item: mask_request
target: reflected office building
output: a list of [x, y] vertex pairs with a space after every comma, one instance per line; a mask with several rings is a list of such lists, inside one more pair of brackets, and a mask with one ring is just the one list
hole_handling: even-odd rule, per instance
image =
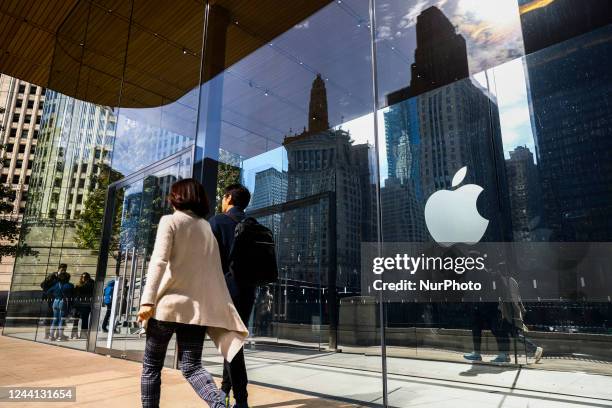
[[[497, 189], [485, 189], [479, 201], [481, 214], [492, 221], [483, 239], [494, 242], [509, 240], [511, 224], [506, 184], [498, 181], [498, 175], [504, 175], [502, 143], [498, 108], [494, 96], [476, 82], [469, 78], [468, 59], [465, 41], [445, 15], [437, 7], [429, 7], [416, 18], [416, 47], [410, 85], [387, 95], [388, 110], [384, 113], [388, 168], [389, 174], [381, 193], [384, 197], [382, 210], [384, 239], [389, 242], [430, 240], [421, 215], [427, 198], [440, 189], [451, 189], [451, 181], [455, 173], [463, 167], [467, 167], [466, 183], [473, 183], [481, 186], [498, 185]], [[410, 224], [402, 227], [407, 234], [403, 237], [385, 228], [396, 229], [397, 210], [392, 209], [403, 205], [409, 212], [414, 209]], [[399, 201], [395, 206], [387, 201]], [[385, 208], [393, 212], [385, 214]]]
[[[410, 406], [415, 393], [405, 385], [417, 377], [464, 384], [473, 392], [491, 387], [516, 399], [516, 383], [528, 394], [556, 393], [560, 382], [569, 386], [551, 400], [562, 406], [574, 394], [597, 405], [612, 398], [607, 390], [612, 369], [612, 266], [584, 262], [587, 252], [612, 242], [612, 3], [608, 0], [486, 0], [341, 0], [258, 0], [176, 1], [130, 0], [56, 1], [41, 14], [38, 3], [28, 0], [0, 7], [0, 19], [10, 30], [9, 42], [0, 37], [0, 72], [47, 89], [19, 245], [31, 250], [16, 257], [3, 335], [141, 362], [145, 345], [136, 317], [160, 217], [173, 211], [166, 200], [173, 182], [193, 176], [203, 184], [215, 213], [227, 184], [243, 183], [253, 195], [246, 212], [273, 231], [279, 268], [279, 281], [258, 288], [255, 308], [246, 323], [252, 333], [244, 352], [251, 381], [334, 397], [357, 405]], [[479, 298], [434, 296], [419, 302], [408, 292], [389, 302], [361, 285], [370, 263], [362, 243], [436, 246], [425, 211], [429, 199], [440, 190], [454, 191], [470, 183], [483, 189], [469, 210], [489, 221], [481, 241], [506, 243], [506, 248], [544, 248], [549, 274], [524, 278], [521, 268], [536, 258], [508, 253], [491, 268], [491, 286], [512, 275], [524, 309], [522, 326], [512, 318], [507, 366], [487, 365], [502, 349], [488, 326], [479, 331]], [[60, 264], [65, 264], [75, 287], [74, 308], [62, 318], [65, 336], [51, 340], [52, 304], [44, 293], [45, 279], [52, 279]], [[442, 235], [461, 229], [444, 217], [456, 209], [451, 197], [438, 219]], [[222, 362], [207, 339], [204, 366], [220, 375]], [[463, 354], [473, 352], [480, 337], [483, 364], [469, 365]], [[537, 366], [525, 335], [545, 351]], [[179, 355], [171, 340], [165, 365], [174, 368]], [[83, 291], [80, 279], [86, 271], [94, 281], [94, 292]], [[503, 317], [496, 301], [488, 309], [497, 324]], [[112, 301], [105, 305], [102, 294], [106, 286], [114, 285]], [[454, 187], [452, 178], [464, 167], [466, 178]], [[553, 253], [563, 244], [584, 250]]]
[[[550, 231], [552, 241], [610, 241], [612, 237], [612, 166], [612, 123], [610, 119], [612, 112], [612, 73], [609, 68], [612, 63], [612, 52], [609, 41], [612, 37], [612, 30], [609, 25], [612, 14], [612, 3], [605, 1], [587, 2], [577, 10], [571, 1], [559, 0], [544, 8], [529, 10], [522, 15], [526, 49], [539, 50], [526, 58], [525, 63], [529, 81], [529, 92], [533, 129], [538, 157], [538, 166], [541, 183], [546, 226]], [[544, 25], [548, 28], [546, 36], [541, 37], [535, 25]], [[552, 14], [559, 18], [551, 19]]]
[[[372, 239], [367, 225], [369, 221], [367, 207], [373, 204], [371, 197], [371, 146], [354, 144], [348, 131], [329, 128], [326, 86], [320, 74], [312, 82], [307, 126], [301, 134], [286, 136], [283, 145], [287, 153], [287, 201], [297, 200], [320, 195], [318, 203], [285, 215], [282, 219], [283, 228], [279, 236], [281, 244], [279, 258], [280, 268], [289, 279], [313, 284], [330, 279], [330, 268], [336, 277], [335, 282], [345, 292], [358, 293], [360, 285], [360, 243]], [[330, 252], [333, 245], [335, 256]], [[333, 222], [333, 228], [328, 227]]]

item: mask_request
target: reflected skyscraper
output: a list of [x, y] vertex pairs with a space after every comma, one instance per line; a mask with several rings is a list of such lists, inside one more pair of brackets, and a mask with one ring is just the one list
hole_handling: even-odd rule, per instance
[[[529, 23], [524, 30], [526, 44], [536, 43], [540, 46], [552, 45], [526, 57], [526, 67], [529, 78], [529, 92], [532, 122], [542, 188], [545, 224], [552, 232], [551, 240], [572, 241], [612, 241], [612, 137], [612, 122], [612, 94], [610, 87], [612, 80], [612, 47], [612, 26], [597, 28], [605, 17], [611, 19], [610, 2], [604, 1], [585, 2], [584, 7], [569, 6], [568, 1], [552, 2], [546, 7], [534, 8], [523, 13], [522, 20]], [[546, 42], [542, 45], [530, 29], [534, 22], [555, 29], [546, 33]], [[591, 27], [593, 31], [568, 39], [567, 31], [579, 33], [587, 31]], [[558, 10], [567, 10], [563, 17], [563, 26], [556, 20]]]
[[579, 7], [574, 0], [541, 1], [537, 0], [519, 0], [521, 23], [525, 53], [529, 54], [612, 23], [612, 2], [608, 0], [591, 0], [580, 2]]
[[[286, 202], [287, 190], [287, 173], [271, 167], [270, 168], [257, 172], [255, 176], [255, 182], [253, 194], [249, 208], [251, 210], [262, 208]], [[260, 222], [272, 230], [274, 237], [279, 237], [282, 215], [277, 213], [269, 216], [261, 217]]]
[[509, 152], [510, 158], [506, 160], [506, 170], [508, 179], [509, 193], [511, 207], [513, 234], [513, 241], [530, 241], [538, 239], [533, 233], [538, 227], [541, 221], [542, 210], [541, 201], [541, 192], [537, 166], [534, 161], [534, 157], [531, 151], [525, 146], [520, 146]]
[[[370, 219], [373, 212], [368, 212], [366, 208], [374, 203], [373, 196], [369, 192], [372, 185], [370, 167], [371, 145], [354, 145], [348, 132], [340, 129], [329, 129], [325, 83], [319, 74], [312, 83], [309, 114], [309, 128], [300, 134], [286, 137], [283, 144], [287, 152], [288, 163], [287, 178], [287, 201], [302, 199], [322, 193], [331, 194], [315, 203], [284, 213], [282, 219], [280, 259], [280, 267], [292, 280], [314, 284], [327, 281], [330, 262], [336, 262], [338, 286], [355, 290], [359, 289], [360, 257], [360, 242], [371, 229], [361, 224], [371, 225]], [[335, 260], [330, 258], [330, 245], [333, 238], [337, 247]], [[330, 222], [335, 223], [336, 237], [330, 237], [328, 227]], [[333, 206], [337, 210], [331, 214]]]
[[282, 203], [286, 201], [287, 189], [287, 173], [271, 167], [270, 168], [257, 172], [255, 176], [255, 182], [253, 196], [250, 205], [250, 209], [256, 209]]
[[[494, 98], [488, 91], [467, 77], [469, 72], [467, 51], [465, 41], [442, 12], [435, 7], [430, 7], [417, 17], [417, 47], [410, 86], [387, 96], [387, 100], [391, 105], [385, 115], [386, 140], [390, 178], [383, 189], [397, 190], [399, 194], [382, 193], [388, 200], [403, 200], [406, 208], [413, 208], [414, 239], [428, 234], [419, 232], [419, 226], [424, 225], [421, 209], [429, 196], [439, 189], [451, 189], [452, 176], [463, 166], [468, 167], [465, 183], [475, 183], [485, 188], [478, 203], [481, 213], [491, 221], [483, 240], [497, 241], [510, 239], [510, 217], [505, 175], [498, 107]], [[384, 213], [385, 206], [394, 214], [399, 204], [383, 204], [383, 220], [394, 215]], [[390, 220], [382, 225], [393, 229], [393, 224]], [[386, 235], [396, 237], [395, 233], [388, 231]], [[411, 99], [400, 100], [403, 94]], [[401, 189], [397, 185], [407, 185]]]
[[469, 72], [466, 43], [464, 38], [457, 32], [454, 26], [441, 10], [433, 6], [426, 9], [418, 16], [416, 25], [417, 45], [415, 51], [414, 62], [411, 66], [410, 96], [415, 96], [425, 93], [442, 86], [447, 85], [469, 76]]

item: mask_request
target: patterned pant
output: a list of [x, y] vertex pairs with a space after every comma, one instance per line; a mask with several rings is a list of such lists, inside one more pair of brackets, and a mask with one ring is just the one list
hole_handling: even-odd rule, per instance
[[206, 327], [179, 323], [159, 321], [150, 318], [146, 331], [146, 343], [141, 380], [141, 394], [142, 406], [146, 408], [159, 406], [161, 383], [161, 371], [163, 367], [168, 344], [172, 336], [176, 332], [178, 356], [182, 373], [200, 397], [212, 408], [221, 408], [225, 407], [224, 403], [225, 395], [218, 389], [211, 376], [202, 366], [201, 359]]

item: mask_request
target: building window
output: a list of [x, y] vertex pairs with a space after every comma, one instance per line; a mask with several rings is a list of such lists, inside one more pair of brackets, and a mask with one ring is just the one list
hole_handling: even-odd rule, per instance
[[36, 86], [30, 86], [29, 93], [32, 95], [36, 94]]
[[12, 144], [8, 144], [6, 147], [6, 152], [13, 152], [14, 145]]
[[20, 114], [16, 113], [13, 116], [13, 121], [14, 123], [18, 123], [20, 119]]
[[16, 168], [21, 168], [23, 165], [23, 160], [17, 160], [16, 163]]
[[10, 135], [10, 137], [16, 137], [17, 131], [17, 129], [15, 128], [11, 128]]
[[18, 175], [14, 175], [12, 179], [12, 184], [18, 184], [19, 182], [20, 176]]
[[28, 100], [27, 107], [29, 109], [33, 109], [34, 107], [34, 101], [32, 100]]
[[26, 149], [26, 145], [24, 144], [20, 144], [19, 147], [19, 152], [17, 152], [22, 154], [25, 153]]
[[16, 102], [16, 108], [21, 108], [23, 104], [23, 101], [21, 99], [17, 99]]
[[5, 184], [6, 184], [7, 180], [7, 176], [6, 174], [2, 174], [0, 177], [0, 183]]
[[26, 115], [24, 121], [24, 123], [30, 123], [31, 121], [31, 115]]
[[39, 138], [38, 137], [39, 132], [38, 130], [34, 130], [32, 138], [35, 139]]
[[18, 90], [18, 91], [20, 94], [24, 94], [26, 88], [24, 84], [20, 84]]

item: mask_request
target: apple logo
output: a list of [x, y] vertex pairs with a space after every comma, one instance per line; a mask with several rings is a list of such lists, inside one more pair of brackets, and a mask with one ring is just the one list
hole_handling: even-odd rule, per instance
[[[428, 230], [435, 241], [444, 246], [449, 247], [456, 243], [474, 244], [480, 241], [485, 232], [489, 222], [479, 214], [476, 203], [478, 197], [483, 190], [481, 186], [474, 184], [468, 184], [453, 190], [440, 190], [433, 193], [428, 199], [425, 206], [425, 220]], [[452, 188], [457, 187], [465, 178], [467, 171], [466, 165], [456, 172], [452, 180]]]

